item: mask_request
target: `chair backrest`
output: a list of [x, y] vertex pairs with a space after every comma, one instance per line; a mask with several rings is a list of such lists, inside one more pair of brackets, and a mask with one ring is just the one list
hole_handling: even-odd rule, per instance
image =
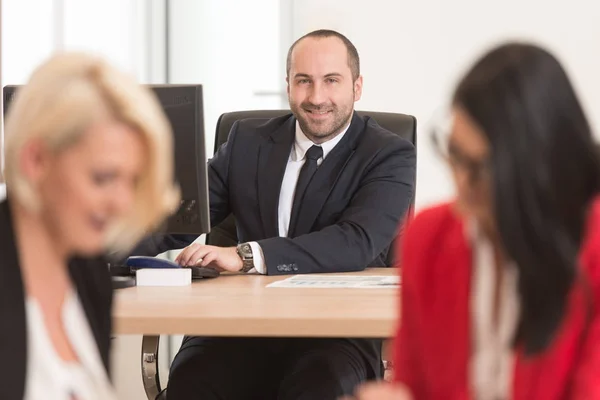
[[[416, 147], [417, 143], [416, 132], [416, 118], [410, 115], [395, 113], [361, 111], [357, 111], [358, 115], [371, 117], [382, 127], [390, 131], [411, 142]], [[231, 128], [236, 121], [244, 119], [255, 118], [276, 118], [290, 113], [290, 110], [253, 110], [249, 111], [241, 111], [226, 113], [221, 115], [217, 123], [214, 149], [215, 153], [221, 145], [227, 141]], [[206, 240], [208, 244], [219, 246], [234, 246], [238, 243], [235, 220], [231, 214], [220, 224], [212, 228]], [[388, 266], [393, 265], [394, 254], [392, 245], [388, 254], [387, 260]], [[414, 207], [414, 195], [412, 201], [407, 218], [411, 218]]]
[[[385, 129], [400, 136], [414, 144], [416, 147], [416, 120], [414, 116], [396, 113], [357, 111], [360, 116], [368, 116], [372, 118], [381, 126]], [[227, 141], [229, 133], [233, 124], [239, 120], [251, 118], [276, 118], [290, 113], [290, 110], [254, 110], [250, 111], [239, 111], [222, 114], [218, 120], [216, 128], [216, 134], [214, 146], [215, 153], [221, 145]]]

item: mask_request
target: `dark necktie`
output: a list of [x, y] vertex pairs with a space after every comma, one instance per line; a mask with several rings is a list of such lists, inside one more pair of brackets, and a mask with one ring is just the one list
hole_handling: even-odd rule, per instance
[[322, 147], [314, 145], [306, 151], [306, 160], [301, 169], [297, 183], [294, 195], [290, 224], [288, 231], [288, 237], [293, 233], [296, 225], [299, 212], [306, 189], [311, 179], [318, 168], [317, 160], [324, 156]]

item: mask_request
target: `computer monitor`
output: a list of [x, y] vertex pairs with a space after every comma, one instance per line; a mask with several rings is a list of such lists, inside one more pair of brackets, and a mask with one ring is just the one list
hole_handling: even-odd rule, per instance
[[181, 206], [169, 219], [167, 223], [167, 233], [195, 234], [199, 235], [210, 231], [210, 222], [208, 192], [207, 165], [204, 126], [203, 99], [202, 85], [150, 85], [159, 100], [167, 117], [171, 124], [174, 136], [174, 145], [175, 175], [181, 190]]
[[[149, 85], [157, 97], [171, 125], [174, 137], [175, 177], [180, 187], [181, 193], [181, 203], [179, 209], [168, 218], [166, 225], [166, 233], [173, 234], [201, 234], [210, 232], [207, 169], [204, 130], [203, 103], [202, 85]], [[3, 88], [4, 110], [5, 116], [20, 85], [8, 85]]]

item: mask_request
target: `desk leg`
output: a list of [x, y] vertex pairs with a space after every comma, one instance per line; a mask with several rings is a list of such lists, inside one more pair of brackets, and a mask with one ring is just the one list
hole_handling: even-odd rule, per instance
[[158, 364], [158, 354], [160, 336], [152, 336], [144, 335], [142, 341], [141, 362], [143, 386], [149, 400], [155, 400], [161, 391]]

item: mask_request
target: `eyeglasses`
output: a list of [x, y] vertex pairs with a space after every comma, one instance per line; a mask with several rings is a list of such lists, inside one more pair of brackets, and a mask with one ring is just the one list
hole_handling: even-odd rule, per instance
[[468, 178], [469, 184], [474, 187], [479, 185], [483, 182], [489, 182], [491, 175], [491, 166], [489, 160], [476, 160], [465, 154], [449, 140], [449, 130], [443, 130], [438, 128], [430, 130], [430, 137], [433, 147], [437, 154], [455, 170], [460, 170], [467, 174]]

